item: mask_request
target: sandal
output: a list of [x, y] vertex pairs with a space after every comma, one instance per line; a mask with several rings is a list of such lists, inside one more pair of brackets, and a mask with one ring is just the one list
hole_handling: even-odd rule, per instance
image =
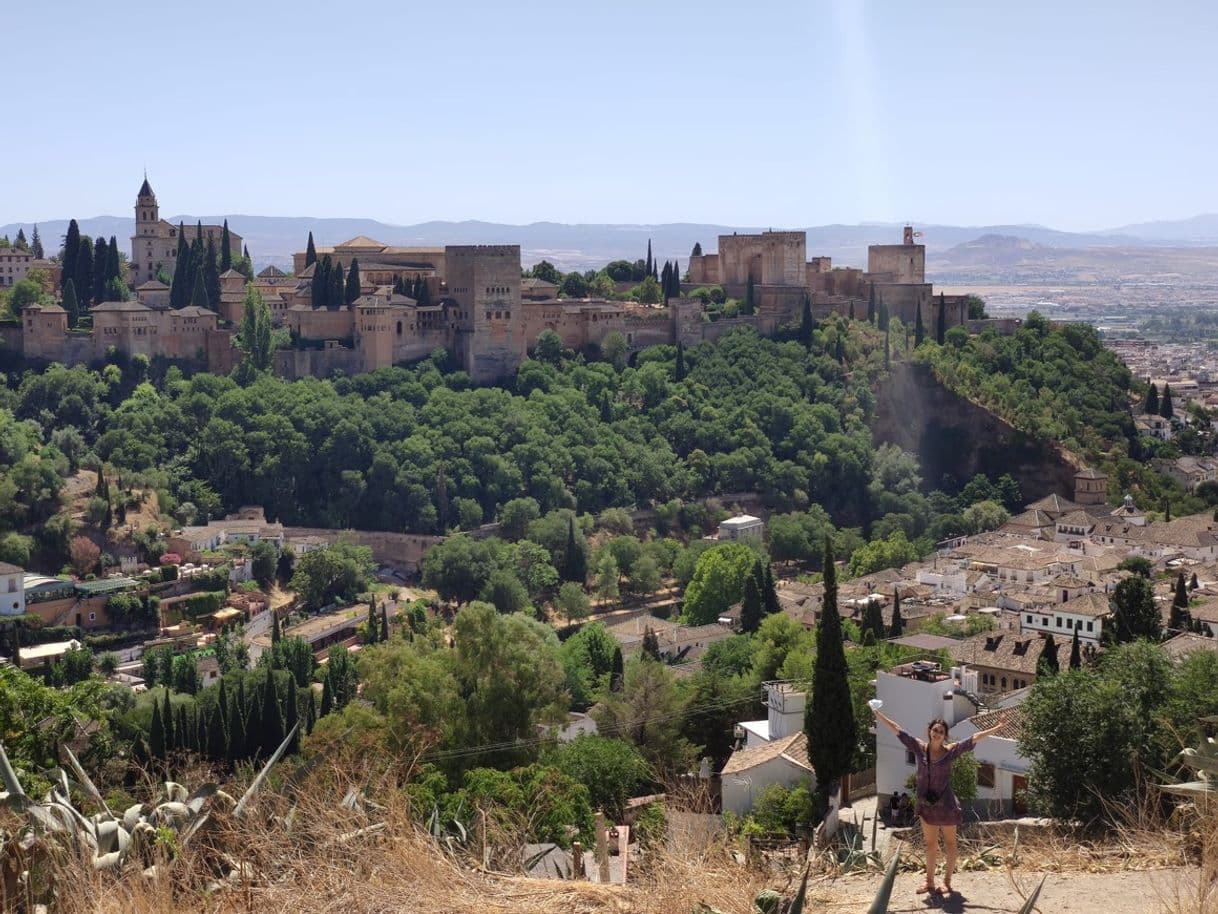
[[929, 893], [932, 894], [936, 892], [937, 888], [930, 879], [927, 879], [922, 886], [915, 890], [917, 894], [925, 894]]
[[950, 882], [946, 881], [942, 887], [936, 887], [936, 893], [946, 897], [954, 894], [954, 891], [951, 886]]

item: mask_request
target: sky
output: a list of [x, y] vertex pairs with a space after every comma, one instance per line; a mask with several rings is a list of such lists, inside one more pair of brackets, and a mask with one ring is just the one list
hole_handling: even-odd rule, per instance
[[971, 0], [713, 0], [462, 2], [167, 2], [8, 4], [3, 59], [9, 87], [6, 169], [0, 174], [0, 223], [129, 214], [145, 167], [163, 213], [368, 217], [402, 225], [437, 219], [507, 222], [631, 223], [696, 222], [782, 227], [875, 221], [973, 225], [1034, 223], [1081, 231], [1218, 211], [1213, 161], [1218, 142], [1218, 5], [1209, 0], [1025, 0], [1013, 4]]

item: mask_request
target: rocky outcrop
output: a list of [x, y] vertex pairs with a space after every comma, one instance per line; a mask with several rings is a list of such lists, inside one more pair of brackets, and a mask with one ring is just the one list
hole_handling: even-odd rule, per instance
[[1070, 454], [1053, 443], [1027, 436], [987, 409], [950, 391], [936, 379], [929, 365], [915, 362], [893, 363], [891, 373], [879, 384], [872, 431], [875, 443], [892, 443], [919, 456], [925, 481], [929, 487], [953, 490], [980, 472], [994, 479], [1007, 472], [1018, 481], [1026, 501], [1033, 501], [1053, 492], [1073, 499], [1076, 463]]

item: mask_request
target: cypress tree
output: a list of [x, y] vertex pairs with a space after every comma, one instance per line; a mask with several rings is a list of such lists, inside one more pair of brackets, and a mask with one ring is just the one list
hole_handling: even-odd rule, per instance
[[776, 586], [771, 563], [767, 561], [764, 566], [764, 579], [763, 598], [765, 606], [765, 611], [768, 616], [781, 611], [781, 604], [778, 597]]
[[213, 239], [209, 236], [206, 243], [202, 270], [206, 287], [207, 298], [213, 310], [219, 310], [220, 294], [220, 272], [216, 248]]
[[814, 320], [812, 312], [812, 306], [811, 297], [806, 291], [803, 296], [803, 300], [799, 338], [805, 349], [810, 350], [813, 340]]
[[328, 671], [323, 680], [323, 689], [319, 717], [324, 717], [333, 711], [333, 694], [329, 672]]
[[944, 345], [946, 330], [946, 306], [944, 293], [940, 292], [939, 309], [937, 317], [936, 342], [940, 345]]
[[23, 228], [19, 227], [16, 236], [13, 247], [24, 251], [28, 251], [28, 244], [24, 233]]
[[310, 285], [311, 291], [311, 302], [313, 309], [325, 308], [329, 287], [328, 282], [329, 256], [325, 257], [315, 263], [314, 270]]
[[193, 288], [189, 303], [191, 305], [209, 309], [210, 308], [208, 295], [206, 289], [203, 269], [195, 272]]
[[226, 750], [226, 742], [224, 726], [224, 712], [219, 705], [206, 714], [205, 720], [205, 744], [202, 748], [207, 758], [213, 761], [219, 762], [225, 760]]
[[925, 338], [925, 331], [923, 321], [920, 299], [916, 307], [915, 336], [914, 343], [916, 348], [921, 346]]
[[670, 263], [666, 261], [661, 271], [661, 283], [662, 295], [666, 300], [669, 296], [670, 284], [670, 275], [671, 267]]
[[1152, 382], [1149, 387], [1144, 405], [1144, 412], [1149, 415], [1158, 415], [1159, 411], [1159, 397], [1156, 385]]
[[[245, 749], [247, 758], [258, 758], [264, 742], [264, 730], [263, 717], [265, 698], [264, 691], [261, 686], [255, 684], [252, 693], [249, 697], [248, 711], [245, 717]], [[271, 668], [267, 668], [268, 675]]]
[[855, 299], [851, 298], [849, 304], [849, 309], [848, 316], [850, 321], [854, 321], [856, 319], [855, 304], [854, 300]]
[[308, 237], [305, 259], [305, 266], [306, 268], [317, 261], [317, 256], [312, 233], [310, 230]]
[[868, 309], [868, 323], [875, 323], [877, 314], [876, 309], [876, 304], [875, 285], [871, 284], [869, 292]]
[[116, 236], [112, 235], [109, 240], [107, 255], [105, 276], [107, 284], [114, 280], [122, 281], [123, 277], [122, 275], [121, 262]]
[[281, 624], [277, 612], [272, 609], [272, 645], [278, 644], [281, 640], [282, 634]]
[[620, 645], [615, 646], [611, 666], [610, 691], [615, 692], [619, 691], [622, 687], [624, 674], [624, 661]]
[[755, 633], [760, 625], [763, 613], [762, 598], [754, 575], [750, 574], [746, 577], [744, 585], [744, 592], [740, 620], [742, 633]]
[[311, 687], [307, 690], [308, 700], [305, 706], [305, 721], [306, 733], [311, 734], [313, 730], [317, 717], [317, 708], [313, 690]]
[[202, 230], [201, 220], [197, 220], [195, 242], [201, 246], [204, 238]]
[[382, 604], [381, 611], [381, 623], [380, 642], [386, 642], [389, 640], [390, 632], [386, 606]]
[[904, 623], [901, 614], [900, 594], [898, 589], [894, 589], [893, 609], [889, 633], [889, 638], [897, 638], [903, 636]]
[[1172, 419], [1174, 415], [1173, 399], [1169, 384], [1165, 383], [1162, 398], [1160, 404], [1160, 410], [1159, 414], [1166, 419]]
[[166, 750], [172, 750], [178, 748], [179, 742], [173, 710], [170, 702], [169, 687], [166, 685], [162, 713]]
[[194, 750], [191, 727], [184, 704], [180, 704], [176, 709], [175, 740], [177, 747], [182, 750]]
[[30, 250], [34, 258], [40, 260], [44, 259], [44, 251], [39, 232], [38, 226], [35, 222], [33, 228], [30, 246]]
[[240, 700], [235, 699], [229, 703], [228, 714], [227, 739], [226, 757], [230, 765], [243, 760], [246, 756], [246, 728]]
[[283, 730], [285, 735], [293, 726], [297, 726], [297, 730], [287, 750], [287, 754], [294, 754], [299, 750], [300, 718], [298, 703], [297, 685], [294, 679], [289, 678], [288, 691], [284, 715]]
[[812, 695], [805, 714], [805, 729], [807, 737], [809, 758], [816, 773], [819, 790], [827, 797], [830, 786], [850, 772], [857, 747], [857, 727], [854, 714], [837, 602], [836, 569], [831, 539], [826, 536], [824, 555], [824, 594], [816, 632], [816, 656], [813, 674]]
[[1059, 672], [1059, 666], [1055, 642], [1052, 633], [1046, 633], [1044, 639], [1042, 650], [1037, 663], [1037, 676], [1049, 676]]
[[226, 218], [223, 222], [220, 251], [220, 262], [219, 266], [220, 272], [224, 272], [232, 268], [231, 236]]
[[1195, 571], [1191, 576], [1189, 587], [1190, 590], [1195, 590], [1199, 588], [1199, 583]]
[[568, 535], [564, 557], [564, 580], [573, 581], [583, 585], [587, 577], [587, 559], [584, 551], [576, 540], [574, 517], [569, 518]]
[[682, 342], [679, 340], [677, 344], [674, 377], [677, 382], [683, 381], [686, 376], [687, 369], [686, 369], [684, 349]]
[[65, 289], [68, 282], [76, 279], [76, 270], [80, 241], [80, 232], [76, 219], [71, 219], [65, 236], [61, 266], [61, 284]]
[[165, 738], [165, 731], [162, 712], [159, 703], [154, 702], [149, 739], [149, 751], [152, 758], [162, 760], [166, 758], [167, 750]]
[[890, 368], [890, 333], [885, 327], [884, 348], [884, 366], [886, 370]]
[[647, 252], [644, 271], [645, 275], [651, 275], [653, 272], [653, 267], [652, 246], [650, 238], [647, 245]]
[[75, 289], [75, 284], [73, 280], [69, 279], [66, 284], [63, 291], [62, 306], [67, 313], [68, 319], [68, 328], [76, 327], [80, 314], [80, 309]]
[[372, 644], [376, 644], [380, 639], [380, 630], [379, 621], [377, 617], [375, 600], [369, 602], [368, 613], [368, 617], [366, 621], [366, 630], [365, 635], [367, 643]]
[[658, 637], [653, 629], [649, 625], [645, 629], [642, 641], [641, 648], [642, 655], [653, 660], [657, 661], [661, 660]]
[[357, 258], [352, 259], [346, 280], [345, 295], [344, 301], [347, 305], [351, 305], [360, 297], [361, 291], [361, 286], [358, 262]]
[[1076, 670], [1081, 668], [1081, 646], [1078, 627], [1073, 630], [1071, 651], [1069, 662], [1069, 669]]
[[99, 236], [94, 245], [92, 258], [94, 266], [91, 299], [95, 306], [105, 300], [106, 283], [107, 279], [106, 270], [109, 249], [107, 241]]
[[78, 295], [81, 299], [82, 304], [87, 307], [91, 303], [94, 290], [93, 285], [93, 247], [92, 240], [87, 236], [81, 236], [77, 252], [74, 278]]
[[878, 312], [880, 324], [880, 328], [887, 331], [890, 325], [890, 314], [888, 309], [881, 296], [879, 297]]
[[327, 294], [327, 306], [332, 309], [338, 309], [344, 304], [346, 283], [343, 265], [340, 261], [335, 264], [328, 277], [329, 287]]
[[1187, 631], [1189, 625], [1190, 617], [1188, 610], [1189, 601], [1188, 592], [1183, 573], [1179, 573], [1177, 581], [1173, 601], [1171, 607], [1168, 625], [1170, 629]]
[[171, 282], [170, 301], [170, 307], [175, 310], [180, 309], [189, 304], [189, 296], [191, 291], [190, 276], [190, 249], [185, 242], [184, 229], [180, 223], [178, 231], [178, 242], [174, 272]]

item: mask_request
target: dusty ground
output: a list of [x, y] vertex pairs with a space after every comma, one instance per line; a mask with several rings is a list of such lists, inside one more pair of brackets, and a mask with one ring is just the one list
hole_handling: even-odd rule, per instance
[[[1196, 870], [1183, 868], [1119, 873], [1048, 873], [1037, 907], [1046, 914], [1061, 912], [1076, 914], [1197, 914], [1214, 911], [1216, 907], [1202, 908], [1197, 903], [1198, 875]], [[899, 874], [889, 907], [892, 914], [941, 910], [950, 914], [969, 911], [988, 912], [1018, 912], [1025, 896], [1017, 892], [1007, 872], [995, 870], [960, 874], [952, 880], [957, 894], [950, 899], [933, 901], [915, 891], [923, 882], [923, 874], [905, 873]], [[867, 876], [849, 876], [817, 885], [815, 893], [819, 903], [813, 910], [864, 912], [874, 896], [880, 878], [874, 874]], [[1026, 893], [1033, 890], [1044, 873], [1015, 873], [1021, 890]]]

